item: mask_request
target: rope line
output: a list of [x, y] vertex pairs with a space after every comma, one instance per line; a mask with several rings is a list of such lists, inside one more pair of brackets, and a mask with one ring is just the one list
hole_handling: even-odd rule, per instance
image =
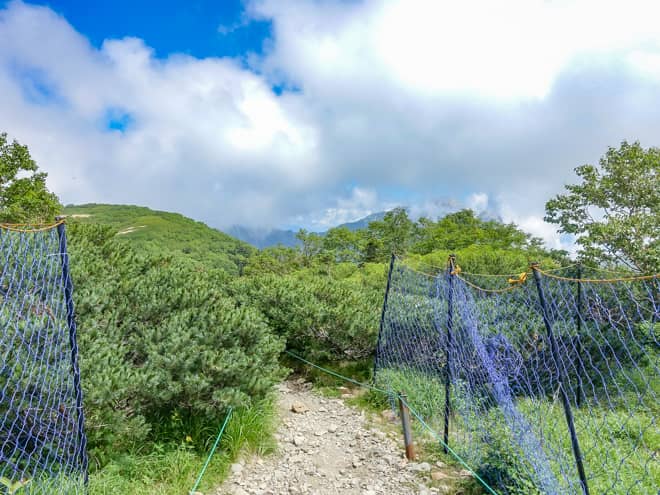
[[491, 293], [504, 293], [509, 292], [515, 290], [519, 288], [523, 285], [524, 281], [519, 283], [512, 284], [508, 287], [500, 289], [488, 289], [475, 284], [467, 280], [463, 276], [457, 275], [459, 279], [469, 286], [478, 290], [482, 292]]
[[216, 450], [233, 411], [233, 408], [230, 406], [226, 415], [223, 423], [220, 429], [214, 444], [196, 481], [193, 487], [190, 492], [191, 495], [195, 493], [198, 487]]
[[370, 389], [387, 395], [392, 395], [392, 392], [376, 387], [370, 384], [358, 381], [342, 375], [333, 371], [311, 362], [287, 350], [283, 351], [289, 355], [309, 365], [326, 373], [364, 388]]
[[660, 277], [660, 274], [647, 275], [628, 277], [622, 277], [607, 279], [574, 278], [555, 275], [539, 268], [534, 268], [540, 273], [550, 278], [564, 281], [585, 283], [603, 283], [626, 282], [642, 281], [654, 279]]
[[[528, 275], [534, 272], [529, 270], [522, 272], [507, 274], [488, 274], [465, 272], [457, 266], [451, 273], [469, 286], [482, 292], [495, 294], [504, 293], [514, 290], [522, 286], [525, 281], [523, 276], [523, 272]], [[535, 266], [533, 269], [546, 276], [553, 279], [571, 282], [588, 283], [600, 283], [631, 282], [649, 280], [660, 278], [660, 274], [656, 274], [625, 277], [618, 277], [603, 279], [566, 277], [554, 274], [553, 272], [564, 270], [575, 267], [579, 264], [576, 263], [562, 267], [545, 270]], [[468, 280], [466, 276], [501, 278], [512, 286], [499, 289], [491, 289], [483, 287]], [[405, 259], [395, 254], [395, 258], [405, 263], [406, 269], [425, 276], [434, 278], [440, 275], [426, 272], [412, 267], [407, 263], [408, 259]], [[423, 263], [432, 268], [441, 268], [431, 264]], [[513, 276], [520, 278], [517, 280], [509, 279]], [[614, 273], [616, 273], [609, 270], [599, 270]], [[447, 270], [446, 266], [443, 270]]]
[[55, 223], [51, 224], [22, 224], [0, 223], [0, 229], [12, 232], [25, 233], [35, 233], [48, 231], [53, 229], [60, 225], [65, 223], [65, 220], [60, 220]]
[[488, 491], [491, 495], [500, 495], [486, 483], [463, 459], [440, 438], [439, 434], [432, 429], [421, 417], [413, 407], [403, 398], [399, 394], [379, 388], [367, 383], [361, 382], [345, 376], [333, 371], [311, 362], [285, 349], [285, 353], [319, 370], [348, 382], [352, 383], [361, 387], [379, 392], [391, 397], [401, 400], [426, 429], [430, 431], [447, 451], [481, 483]]

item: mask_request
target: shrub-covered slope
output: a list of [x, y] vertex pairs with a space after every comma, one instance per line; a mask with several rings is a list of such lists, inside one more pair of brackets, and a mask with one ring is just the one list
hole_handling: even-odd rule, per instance
[[195, 221], [180, 214], [153, 210], [145, 207], [126, 205], [88, 204], [84, 205], [69, 205], [64, 208], [64, 214], [68, 216], [69, 223], [102, 224], [112, 228], [118, 240], [131, 243], [136, 252], [173, 255], [204, 263], [205, 266], [220, 268], [231, 274], [239, 274], [247, 258], [255, 250], [251, 246], [203, 223]]
[[70, 225], [68, 229], [69, 249], [74, 283], [82, 377], [90, 452], [95, 464], [103, 464], [131, 450], [136, 443], [177, 444], [188, 435], [196, 446], [203, 446], [207, 439], [201, 432], [197, 436], [192, 425], [217, 425], [230, 406], [248, 406], [265, 397], [272, 386], [282, 375], [278, 359], [284, 343], [272, 334], [263, 317], [251, 307], [240, 307], [222, 291], [228, 276], [223, 270], [202, 267], [179, 258], [137, 254], [131, 245], [117, 240], [110, 228], [96, 225]]

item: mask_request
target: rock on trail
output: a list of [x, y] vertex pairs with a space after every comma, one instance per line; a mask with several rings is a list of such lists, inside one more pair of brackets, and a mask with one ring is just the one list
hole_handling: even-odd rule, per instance
[[278, 388], [280, 424], [275, 437], [278, 443], [277, 453], [263, 458], [257, 456], [233, 464], [228, 478], [215, 495], [335, 495], [339, 494], [358, 495], [429, 495], [450, 493], [450, 488], [435, 481], [434, 486], [430, 487], [432, 480], [451, 480], [454, 474], [425, 462], [415, 463], [405, 460], [400, 435], [390, 434], [377, 427], [371, 427], [363, 412], [344, 404], [342, 400], [322, 397], [310, 390], [311, 385], [299, 380], [283, 383]]

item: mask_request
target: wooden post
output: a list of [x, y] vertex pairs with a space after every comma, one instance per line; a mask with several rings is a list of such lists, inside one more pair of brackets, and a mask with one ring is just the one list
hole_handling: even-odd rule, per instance
[[399, 393], [399, 397], [398, 399], [403, 432], [405, 450], [407, 460], [415, 460], [415, 452], [412, 438], [412, 434], [410, 418], [410, 412], [407, 403], [407, 395], [403, 393]]

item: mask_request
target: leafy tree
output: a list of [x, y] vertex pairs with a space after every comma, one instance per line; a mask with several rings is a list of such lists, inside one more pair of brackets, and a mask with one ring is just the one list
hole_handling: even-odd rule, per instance
[[337, 227], [329, 230], [323, 238], [323, 248], [331, 253], [335, 262], [357, 262], [361, 259], [360, 239], [361, 237], [360, 233], [352, 231], [345, 227]]
[[378, 256], [381, 262], [387, 260], [392, 252], [399, 253], [406, 252], [414, 240], [417, 233], [417, 226], [415, 222], [410, 219], [405, 208], [398, 207], [386, 213], [383, 220], [371, 222], [367, 229], [367, 234], [369, 239], [377, 240], [375, 245], [379, 247]]
[[414, 253], [427, 254], [437, 249], [454, 251], [466, 248], [473, 245], [480, 245], [504, 249], [535, 249], [541, 247], [542, 241], [522, 231], [515, 224], [505, 224], [495, 221], [485, 221], [476, 216], [472, 210], [466, 209], [447, 215], [436, 222], [425, 218], [419, 220], [419, 238], [411, 249]]
[[48, 174], [39, 171], [36, 163], [31, 157], [27, 146], [21, 145], [16, 141], [8, 142], [6, 133], [0, 133], [0, 221], [15, 223], [40, 223], [51, 222], [61, 207], [57, 197], [47, 189], [45, 181]]
[[631, 144], [624, 141], [618, 149], [611, 147], [600, 161], [600, 167], [584, 165], [574, 169], [583, 182], [566, 186], [568, 193], [559, 195], [546, 203], [546, 221], [560, 225], [559, 232], [577, 235], [577, 244], [582, 247], [581, 257], [586, 261], [622, 264], [634, 270], [655, 274], [660, 267], [660, 241], [657, 236], [660, 231], [660, 148], [644, 149], [638, 141]]
[[301, 241], [301, 251], [305, 260], [309, 261], [313, 257], [321, 253], [323, 245], [323, 240], [321, 235], [313, 232], [309, 232], [305, 229], [300, 229], [296, 236], [297, 239]]

